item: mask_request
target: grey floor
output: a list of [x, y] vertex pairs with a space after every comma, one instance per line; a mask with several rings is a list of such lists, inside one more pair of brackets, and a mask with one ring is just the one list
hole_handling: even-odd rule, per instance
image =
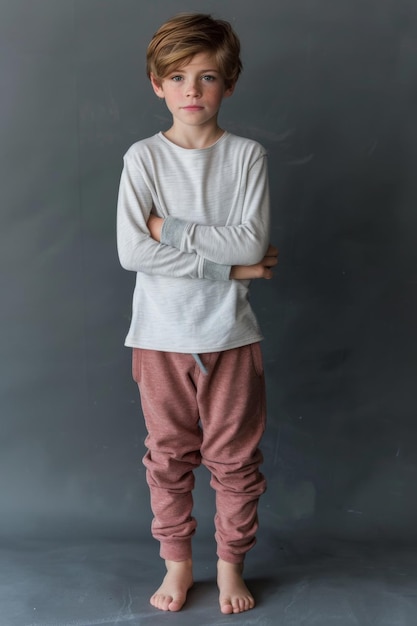
[[157, 546], [151, 541], [43, 541], [4, 540], [0, 548], [0, 626], [55, 626], [148, 625], [197, 626], [235, 624], [242, 626], [315, 626], [415, 626], [417, 622], [417, 549], [390, 545], [378, 545], [367, 542], [349, 542], [304, 536], [300, 536], [273, 541], [262, 538], [247, 560], [246, 575], [248, 583], [256, 598], [257, 606], [253, 611], [236, 616], [224, 616], [219, 612], [214, 578], [215, 562], [210, 545], [196, 542], [195, 557], [196, 584], [190, 593], [186, 608], [180, 613], [161, 613], [149, 605], [148, 598], [159, 583], [163, 572], [162, 564], [157, 557]]

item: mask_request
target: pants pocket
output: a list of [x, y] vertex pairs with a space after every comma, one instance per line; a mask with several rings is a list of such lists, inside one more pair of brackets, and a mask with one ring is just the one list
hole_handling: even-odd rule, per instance
[[262, 376], [264, 372], [263, 358], [260, 344], [261, 343], [258, 342], [250, 344], [250, 348], [253, 366], [258, 376]]

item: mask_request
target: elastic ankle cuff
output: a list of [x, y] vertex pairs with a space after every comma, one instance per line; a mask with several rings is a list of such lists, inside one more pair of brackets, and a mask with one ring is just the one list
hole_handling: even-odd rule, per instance
[[185, 561], [192, 558], [192, 550], [191, 541], [182, 541], [180, 542], [174, 542], [176, 543], [167, 542], [161, 543], [160, 550], [160, 555], [162, 559], [167, 560], [174, 561], [178, 562]]
[[236, 565], [242, 564], [243, 565], [245, 558], [245, 554], [239, 555], [228, 552], [223, 552], [225, 551], [218, 550], [217, 553], [218, 558], [226, 562]]

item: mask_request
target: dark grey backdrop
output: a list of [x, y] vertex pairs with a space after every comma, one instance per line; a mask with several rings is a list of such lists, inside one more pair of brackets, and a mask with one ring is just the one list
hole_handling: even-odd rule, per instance
[[[269, 394], [269, 423], [264, 442], [265, 466], [270, 488], [259, 506], [264, 530], [280, 535], [285, 529], [310, 526], [330, 534], [413, 539], [417, 528], [416, 327], [417, 302], [416, 213], [417, 124], [416, 120], [417, 10], [413, 0], [266, 0], [250, 1], [75, 0], [0, 0], [1, 307], [0, 526], [2, 533], [148, 535], [150, 512], [142, 465], [144, 430], [136, 387], [130, 377], [130, 351], [122, 346], [129, 319], [134, 276], [119, 268], [115, 243], [115, 206], [123, 153], [133, 142], [168, 126], [170, 116], [152, 93], [143, 70], [146, 44], [161, 21], [182, 10], [198, 10], [231, 20], [242, 38], [245, 71], [233, 98], [224, 105], [220, 121], [228, 130], [258, 139], [269, 150], [273, 211], [273, 242], [280, 247], [280, 268], [273, 281], [254, 284], [253, 301], [265, 334], [264, 350]], [[201, 471], [196, 503], [203, 532], [211, 532], [212, 500], [206, 474]]]

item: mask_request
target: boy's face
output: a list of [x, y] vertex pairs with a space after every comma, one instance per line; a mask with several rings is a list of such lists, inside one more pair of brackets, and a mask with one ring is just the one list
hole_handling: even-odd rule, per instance
[[174, 118], [174, 123], [184, 124], [188, 126], [202, 126], [217, 125], [217, 115], [223, 98], [230, 96], [233, 92], [234, 87], [226, 89], [224, 80], [218, 69], [217, 62], [212, 55], [205, 53], [198, 53], [186, 64], [174, 69], [162, 80], [158, 82], [152, 74], [151, 79], [153, 88], [158, 97], [164, 98], [167, 106]]

